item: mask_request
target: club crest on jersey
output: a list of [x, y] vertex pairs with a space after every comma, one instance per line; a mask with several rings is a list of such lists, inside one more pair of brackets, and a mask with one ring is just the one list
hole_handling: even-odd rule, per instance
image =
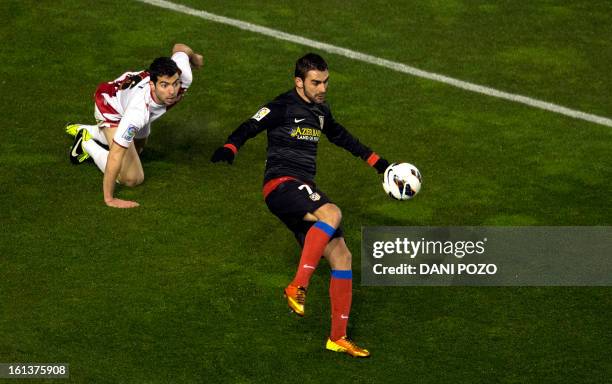
[[138, 130], [136, 126], [130, 125], [124, 133], [123, 132], [122, 138], [126, 140], [127, 141], [131, 141], [134, 137], [136, 134]]
[[313, 192], [313, 193], [309, 195], [309, 196], [312, 201], [316, 201], [320, 200], [321, 196], [316, 192]]
[[322, 115], [318, 116], [321, 129], [323, 129], [324, 123], [324, 116], [320, 116]]
[[260, 121], [271, 111], [269, 108], [265, 107], [263, 107], [251, 118], [257, 120], [255, 121]]
[[315, 128], [301, 127], [297, 127], [292, 129], [290, 133], [290, 136], [295, 138], [299, 140], [318, 142], [320, 138], [321, 134], [321, 130]]

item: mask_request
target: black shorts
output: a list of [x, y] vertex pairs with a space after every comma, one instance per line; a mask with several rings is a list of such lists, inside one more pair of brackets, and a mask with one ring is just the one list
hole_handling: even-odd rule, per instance
[[[325, 204], [332, 202], [326, 195], [313, 184], [304, 182], [297, 180], [290, 180], [281, 184], [268, 195], [265, 201], [270, 211], [276, 216], [293, 232], [295, 237], [299, 244], [303, 247], [306, 234], [310, 228], [316, 222], [310, 221], [306, 221], [303, 219], [306, 213], [312, 213]], [[342, 227], [339, 227], [331, 238], [338, 238], [343, 237]]]

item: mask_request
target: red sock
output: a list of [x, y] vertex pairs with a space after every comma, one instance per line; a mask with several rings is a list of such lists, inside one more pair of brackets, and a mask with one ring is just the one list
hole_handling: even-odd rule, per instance
[[300, 260], [296, 274], [291, 284], [297, 286], [308, 287], [309, 281], [316, 268], [325, 248], [335, 231], [333, 227], [322, 221], [317, 221], [308, 231], [306, 235]]
[[351, 307], [352, 297], [352, 270], [332, 270], [332, 274], [330, 282], [330, 287], [329, 291], [331, 302], [331, 309], [332, 315], [330, 340], [335, 341], [346, 335], [347, 326]]

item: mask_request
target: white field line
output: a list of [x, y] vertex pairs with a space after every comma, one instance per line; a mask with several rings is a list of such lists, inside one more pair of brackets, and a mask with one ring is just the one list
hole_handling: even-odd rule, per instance
[[439, 74], [426, 71], [400, 63], [391, 61], [355, 51], [265, 27], [195, 9], [168, 1], [162, 0], [136, 0], [144, 3], [197, 17], [207, 20], [232, 26], [241, 29], [317, 49], [322, 51], [347, 57], [356, 60], [390, 69], [399, 72], [439, 82], [470, 91], [519, 103], [582, 120], [606, 126], [612, 127], [612, 119], [583, 112], [547, 102], [516, 94], [506, 92], [456, 79]]

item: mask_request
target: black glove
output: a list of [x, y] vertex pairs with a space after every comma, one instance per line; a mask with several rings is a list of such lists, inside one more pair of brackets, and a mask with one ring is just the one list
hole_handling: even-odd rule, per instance
[[384, 173], [387, 168], [390, 164], [388, 161], [381, 157], [377, 161], [374, 165], [374, 167], [377, 171], [379, 175], [380, 174]]
[[219, 147], [213, 154], [211, 158], [211, 162], [216, 163], [222, 161], [229, 163], [227, 164], [232, 164], [235, 156], [233, 151], [230, 149], [226, 147]]

